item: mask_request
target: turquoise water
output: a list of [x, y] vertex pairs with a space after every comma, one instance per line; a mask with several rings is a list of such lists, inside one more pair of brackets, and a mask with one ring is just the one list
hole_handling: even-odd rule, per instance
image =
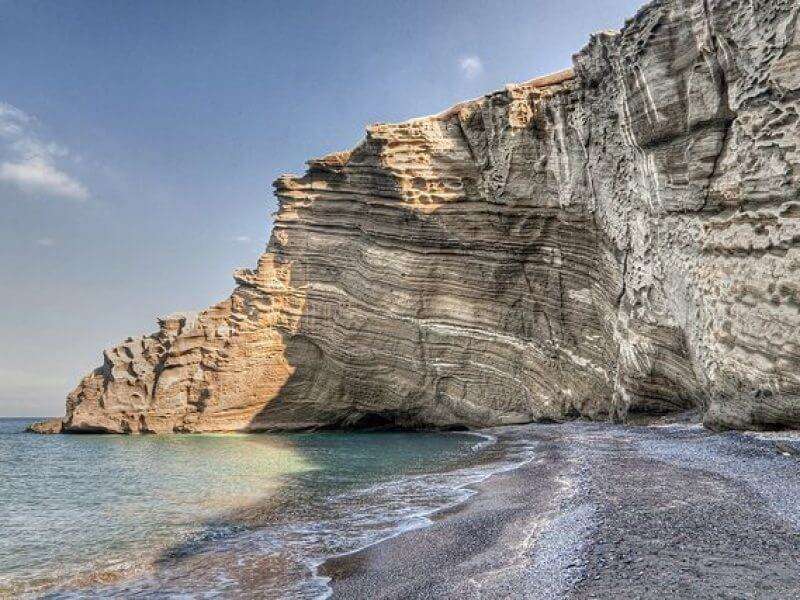
[[329, 556], [353, 551], [408, 528], [425, 524], [426, 514], [467, 497], [463, 486], [524, 458], [527, 449], [510, 450], [479, 436], [449, 433], [294, 434], [290, 435], [40, 436], [21, 432], [30, 420], [0, 419], [0, 596], [91, 597], [165, 597], [320, 598], [326, 595], [325, 579], [316, 576], [315, 567]]

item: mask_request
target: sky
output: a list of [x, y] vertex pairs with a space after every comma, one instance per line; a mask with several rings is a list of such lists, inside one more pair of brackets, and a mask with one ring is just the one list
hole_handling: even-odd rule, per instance
[[269, 236], [275, 208], [270, 183], [283, 172], [302, 173], [305, 160], [356, 145], [367, 125], [436, 113], [461, 100], [570, 66], [572, 57], [594, 31], [619, 28], [635, 12], [642, 0], [414, 0], [163, 1], [159, 0], [0, 0], [0, 271], [0, 416], [62, 416], [65, 396], [85, 374], [102, 363], [102, 351], [127, 337], [154, 332], [155, 318], [178, 310], [199, 310], [226, 297], [233, 288], [232, 269], [254, 265]]

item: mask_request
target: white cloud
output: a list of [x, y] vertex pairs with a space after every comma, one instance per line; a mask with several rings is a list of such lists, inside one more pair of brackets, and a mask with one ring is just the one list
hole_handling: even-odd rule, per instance
[[56, 243], [54, 239], [49, 237], [44, 237], [35, 240], [35, 244], [40, 246], [47, 247], [51, 247], [55, 245]]
[[239, 243], [247, 243], [251, 242], [251, 238], [248, 236], [241, 235], [243, 236], [237, 236], [233, 238], [232, 237], [232, 241]]
[[83, 184], [64, 171], [57, 163], [71, 156], [68, 149], [54, 142], [43, 140], [36, 133], [36, 119], [12, 105], [0, 102], [0, 181], [9, 184], [30, 195], [63, 198], [75, 200], [86, 200], [89, 196], [89, 191]]
[[470, 56], [466, 56], [459, 59], [459, 67], [464, 77], [468, 79], [473, 79], [482, 74], [484, 67], [480, 58], [476, 56], [472, 55]]
[[82, 184], [54, 166], [45, 161], [37, 159], [31, 159], [27, 161], [15, 162], [5, 162], [0, 165], [0, 181], [11, 183], [21, 190], [31, 195], [51, 195], [78, 200], [85, 200], [88, 196], [88, 191]]

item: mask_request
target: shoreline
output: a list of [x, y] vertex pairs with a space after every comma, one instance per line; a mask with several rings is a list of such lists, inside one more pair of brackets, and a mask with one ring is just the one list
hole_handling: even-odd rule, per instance
[[[471, 436], [461, 444], [481, 459], [444, 467], [416, 482], [403, 480], [407, 489], [416, 488], [415, 501], [390, 520], [382, 509], [375, 513], [388, 524], [373, 539], [351, 536], [347, 546], [356, 549], [333, 555], [311, 554], [298, 564], [312, 583], [301, 597], [330, 598], [613, 598], [622, 592], [636, 598], [756, 597], [761, 598], [800, 597], [800, 461], [800, 431], [712, 433], [687, 416], [669, 422], [662, 420], [635, 426], [579, 422], [504, 426], [481, 431], [452, 433]], [[253, 570], [263, 575], [243, 588], [248, 593], [265, 592], [270, 558]], [[406, 496], [390, 484], [373, 499], [387, 506]], [[187, 568], [204, 562], [205, 552], [186, 554]], [[263, 597], [291, 597], [287, 587], [275, 587]], [[352, 518], [352, 510], [344, 506], [342, 515]]]
[[[212, 589], [218, 576], [230, 590], [262, 597], [319, 597], [327, 592], [323, 577], [311, 577], [322, 558], [353, 549], [362, 549], [377, 542], [428, 524], [430, 513], [460, 504], [475, 492], [468, 486], [501, 470], [513, 468], [529, 457], [532, 451], [526, 447], [505, 447], [492, 432], [458, 432], [413, 437], [397, 431], [397, 439], [367, 434], [342, 437], [341, 431], [309, 436], [312, 441], [302, 453], [321, 459], [316, 470], [324, 475], [295, 481], [293, 493], [272, 503], [259, 495], [252, 502], [199, 522], [199, 529], [156, 548], [155, 554], [124, 568], [132, 577], [106, 569], [106, 558], [69, 578], [60, 576], [44, 579], [41, 589], [32, 590], [23, 580], [9, 582], [19, 589], [34, 593], [82, 592], [120, 598], [133, 590], [147, 598], [155, 589], [186, 590]], [[7, 425], [8, 441], [23, 449], [59, 447], [85, 448], [84, 442], [69, 437], [27, 438], [23, 428], [29, 419], [12, 419]], [[121, 438], [121, 446], [146, 449], [157, 444], [210, 448], [200, 435]], [[375, 469], [373, 460], [350, 475], [352, 461], [369, 459], [370, 452], [389, 457], [384, 464], [389, 471], [377, 470], [378, 478], [369, 474]], [[118, 447], [117, 441], [106, 436], [92, 436], [100, 449]], [[240, 437], [235, 434], [213, 435], [213, 444], [226, 443], [215, 438]], [[202, 566], [203, 575], [194, 574], [195, 581], [185, 576]], [[334, 474], [330, 489], [326, 488], [326, 472]], [[295, 496], [309, 500], [301, 504], [287, 498]], [[261, 436], [247, 435], [255, 441]]]
[[[407, 519], [407, 524], [400, 527], [388, 536], [375, 540], [360, 548], [314, 561], [310, 565], [312, 578], [326, 588], [326, 592], [319, 596], [320, 600], [330, 598], [334, 592], [331, 586], [332, 579], [327, 572], [329, 565], [341, 561], [347, 562], [349, 559], [382, 544], [388, 543], [397, 538], [411, 532], [428, 528], [447, 515], [458, 511], [465, 507], [472, 498], [480, 492], [480, 486], [497, 475], [516, 470], [535, 459], [535, 446], [530, 444], [522, 450], [526, 455], [523, 459], [511, 464], [503, 464], [511, 456], [506, 456], [488, 472], [476, 476], [480, 479], [473, 481], [466, 481], [453, 487], [453, 490], [462, 492], [463, 496], [443, 506], [429, 510], [423, 510]], [[503, 443], [501, 430], [509, 427], [498, 427], [479, 431], [465, 431], [451, 432], [457, 435], [469, 435], [483, 439], [472, 447], [473, 451], [481, 451], [492, 444]], [[463, 469], [467, 470], [480, 469], [485, 467], [468, 467], [452, 471], [453, 474]], [[511, 454], [510, 449], [505, 448], [507, 455]]]
[[427, 526], [408, 530], [346, 555], [328, 558], [317, 569], [318, 576], [327, 577], [331, 598], [613, 598], [622, 593], [638, 598], [757, 597], [766, 599], [800, 595], [800, 575], [795, 567], [800, 558], [800, 462], [785, 446], [800, 447], [800, 438], [787, 433], [779, 444], [769, 438], [732, 433], [716, 434], [692, 424], [628, 427], [579, 423], [514, 427], [514, 434], [539, 444], [532, 459], [519, 467], [496, 473], [468, 486], [473, 492], [464, 501], [433, 513]]
[[[526, 518], [532, 514], [536, 500], [528, 497], [527, 508], [522, 507], [523, 499], [517, 496], [521, 490], [514, 484], [520, 472], [535, 461], [548, 472], [555, 463], [549, 449], [540, 454], [538, 446], [546, 440], [527, 438], [530, 425], [503, 427], [497, 438], [507, 442], [522, 441], [533, 442], [534, 451], [528, 459], [512, 467], [496, 470], [479, 481], [466, 484], [462, 487], [470, 492], [464, 499], [429, 513], [427, 524], [406, 530], [362, 548], [342, 555], [327, 558], [317, 569], [317, 574], [326, 578], [329, 591], [325, 598], [368, 598], [442, 597], [443, 590], [437, 589], [433, 596], [428, 596], [427, 584], [414, 589], [392, 590], [391, 580], [408, 581], [408, 577], [398, 577], [397, 571], [406, 557], [414, 556], [414, 551], [420, 551], [424, 558], [418, 562], [424, 567], [425, 563], [441, 567], [449, 560], [452, 550], [469, 537], [504, 549], [511, 544], [502, 541], [500, 530], [505, 526], [491, 515], [481, 514], [489, 511], [494, 513], [497, 505], [505, 502], [516, 507]], [[556, 501], [562, 499], [557, 486], [549, 485], [539, 489], [537, 495], [542, 505], [547, 503], [547, 496]], [[516, 511], [498, 509], [506, 517]], [[469, 543], [462, 545], [470, 549], [463, 556], [467, 558], [472, 549]], [[550, 484], [554, 483], [555, 476], [548, 479]], [[462, 535], [465, 528], [468, 535]]]

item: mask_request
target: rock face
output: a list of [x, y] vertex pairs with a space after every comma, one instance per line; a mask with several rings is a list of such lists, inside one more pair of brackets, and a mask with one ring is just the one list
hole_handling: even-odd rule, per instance
[[280, 429], [375, 426], [478, 426], [583, 416], [601, 419], [698, 408], [712, 427], [757, 428], [800, 425], [800, 5], [797, 0], [656, 0], [645, 7], [619, 31], [596, 34], [574, 58], [574, 69], [507, 88], [431, 117], [368, 128], [363, 142], [351, 151], [310, 161], [305, 176], [282, 176], [275, 184], [280, 206], [267, 250], [254, 270], [239, 270], [232, 296], [200, 314], [164, 317], [156, 334], [129, 340], [105, 352], [103, 366], [88, 375], [68, 397], [64, 431], [141, 432]]

